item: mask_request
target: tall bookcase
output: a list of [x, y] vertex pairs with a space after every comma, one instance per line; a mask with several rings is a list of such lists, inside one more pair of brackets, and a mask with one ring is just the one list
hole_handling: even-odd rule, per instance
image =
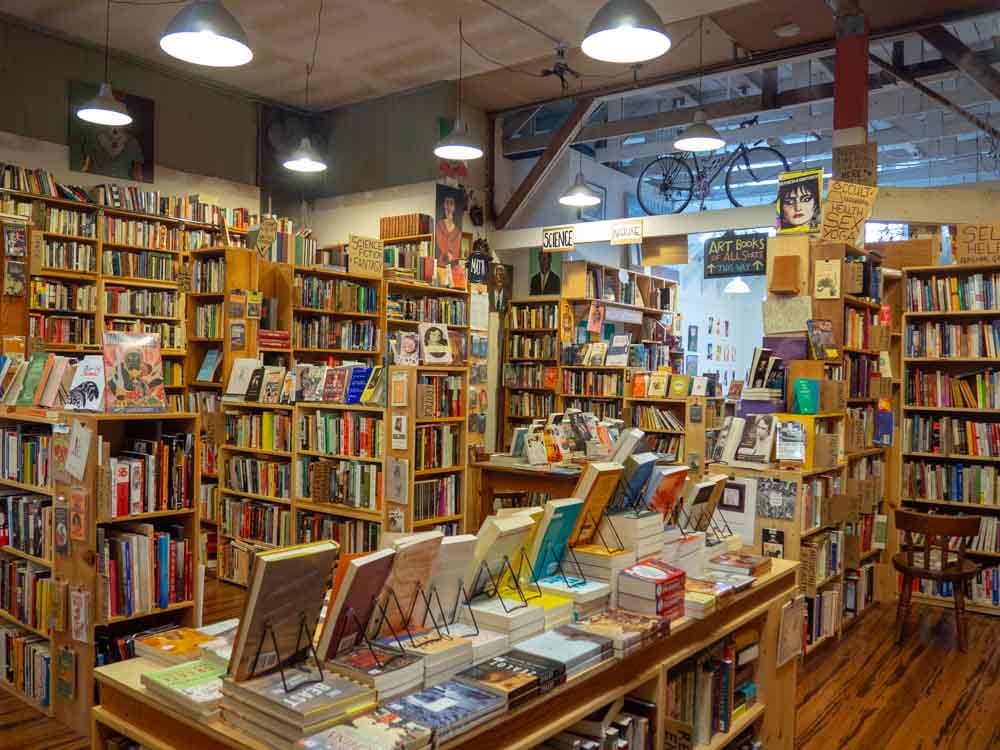
[[[702, 474], [710, 459], [707, 454], [708, 438], [721, 428], [723, 397], [694, 396], [653, 398], [646, 396], [636, 397], [632, 395], [632, 381], [625, 385], [625, 421], [627, 426], [642, 429], [646, 434], [646, 449], [669, 456], [671, 464], [688, 464], [692, 454], [697, 454], [698, 475]], [[668, 414], [664, 420], [648, 412]], [[667, 426], [670, 421], [678, 423], [678, 427]]]
[[[147, 529], [180, 531], [192, 546], [191, 562], [196, 564], [199, 533], [197, 499], [199, 475], [197, 438], [198, 415], [185, 413], [149, 414], [94, 414], [6, 407], [0, 413], [0, 427], [41, 435], [48, 441], [48, 449], [34, 454], [39, 460], [32, 466], [47, 465], [48, 480], [40, 484], [4, 476], [0, 480], [0, 488], [21, 491], [39, 499], [42, 505], [54, 508], [65, 499], [69, 529], [63, 528], [57, 512], [41, 514], [50, 557], [37, 557], [10, 545], [0, 548], [0, 559], [11, 560], [45, 578], [67, 584], [64, 628], [50, 630], [47, 624], [25, 627], [13, 613], [0, 608], [0, 625], [12, 623], [30, 637], [49, 645], [50, 705], [42, 709], [21, 689], [0, 678], [0, 687], [82, 734], [88, 733], [94, 690], [93, 672], [99, 643], [116, 646], [117, 639], [143, 629], [169, 623], [191, 626], [195, 624], [196, 571], [191, 568], [192, 598], [179, 598], [168, 606], [129, 616], [110, 614], [108, 561], [98, 543], [120, 530], [142, 533]], [[191, 451], [191, 507], [177, 507], [127, 515], [112, 515], [112, 485], [107, 457], [116, 457], [132, 438], [151, 439], [177, 431], [195, 436], [195, 449]], [[81, 429], [90, 433], [90, 444], [83, 463], [82, 480], [56, 465], [56, 444], [69, 431]], [[82, 627], [74, 633], [73, 591], [89, 592], [89, 606], [80, 607]], [[64, 672], [75, 675], [69, 690], [60, 690], [58, 658], [65, 652], [73, 662]], [[67, 554], [60, 554], [59, 545], [68, 536]], [[81, 517], [75, 515], [73, 506], [84, 509]]]
[[[977, 514], [992, 527], [1000, 513], [996, 468], [1000, 458], [993, 436], [1000, 427], [1000, 402], [993, 377], [997, 377], [994, 327], [1000, 325], [1000, 268], [993, 263], [943, 266], [916, 266], [904, 268], [903, 363], [902, 371], [903, 423], [901, 432], [902, 458], [899, 484], [902, 506], [919, 511], [946, 514]], [[993, 615], [1000, 614], [1000, 608], [985, 597], [986, 590], [995, 591], [995, 585], [986, 586], [989, 570], [973, 583], [973, 597], [968, 600], [967, 609]], [[967, 555], [985, 566], [996, 566], [1000, 552], [987, 528]], [[928, 592], [914, 595], [913, 600], [950, 608], [952, 599]], [[964, 399], [957, 391], [959, 382], [968, 388]]]
[[559, 386], [559, 296], [538, 296], [530, 298], [511, 300], [504, 328], [504, 363], [501, 376], [504, 393], [502, 446], [509, 446], [514, 428], [558, 410]]

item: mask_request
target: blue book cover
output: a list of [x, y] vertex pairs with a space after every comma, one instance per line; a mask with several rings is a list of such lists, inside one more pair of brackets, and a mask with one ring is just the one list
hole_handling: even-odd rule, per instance
[[351, 375], [346, 394], [345, 403], [350, 404], [359, 404], [360, 400], [372, 372], [372, 368], [356, 367], [351, 371]]
[[122, 574], [124, 577], [124, 586], [126, 602], [126, 614], [130, 616], [134, 614], [132, 590], [132, 557], [131, 544], [127, 542], [123, 543], [125, 564]]
[[546, 503], [544, 513], [532, 543], [530, 554], [532, 561], [532, 574], [534, 580], [554, 574], [562, 558], [583, 506], [583, 501], [575, 497], [562, 500], [554, 500]]
[[212, 349], [207, 351], [199, 369], [196, 379], [201, 382], [213, 382], [221, 354], [221, 351], [217, 349]]
[[613, 651], [613, 642], [611, 638], [594, 633], [587, 632], [568, 625], [563, 625], [554, 629], [520, 642], [516, 645], [519, 651], [556, 660], [564, 664], [569, 668]]
[[893, 428], [894, 424], [893, 419], [893, 413], [890, 411], [877, 410], [875, 416], [873, 443], [878, 446], [890, 446], [892, 442]]
[[450, 727], [505, 708], [507, 704], [506, 697], [455, 681], [449, 680], [432, 687], [409, 694], [387, 704], [384, 708], [399, 715], [405, 720], [412, 721], [429, 728], [438, 733], [445, 732]]
[[624, 465], [624, 470], [621, 481], [621, 486], [623, 491], [622, 504], [623, 509], [635, 505], [649, 479], [656, 462], [661, 458], [659, 454], [650, 452], [635, 453], [627, 458]]

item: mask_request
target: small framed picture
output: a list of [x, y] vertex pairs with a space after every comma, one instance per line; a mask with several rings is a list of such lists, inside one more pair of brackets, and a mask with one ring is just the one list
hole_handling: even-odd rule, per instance
[[725, 486], [721, 497], [719, 503], [721, 509], [741, 513], [745, 512], [745, 501], [746, 487], [744, 484], [736, 482], [727, 482]]

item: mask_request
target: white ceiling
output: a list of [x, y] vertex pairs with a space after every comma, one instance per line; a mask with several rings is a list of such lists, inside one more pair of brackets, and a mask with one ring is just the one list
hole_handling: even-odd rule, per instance
[[[462, 15], [466, 38], [483, 53], [508, 66], [551, 55], [554, 43], [479, 0], [325, 0], [320, 46], [310, 88], [310, 109], [323, 109], [413, 88], [457, 76], [457, 18]], [[153, 4], [141, 8], [142, 0], [112, 4], [111, 48], [225, 84], [273, 100], [300, 107], [304, 105], [305, 68], [310, 60], [320, 0], [225, 0], [225, 5], [246, 28], [255, 57], [249, 65], [234, 69], [203, 68], [174, 60], [158, 49], [159, 34], [181, 5]], [[105, 31], [105, 0], [0, 0], [0, 12], [68, 37], [103, 47]], [[496, 4], [520, 16], [574, 47], [578, 47], [589, 21], [604, 0], [496, 0]], [[696, 4], [679, 0], [651, 0], [666, 23], [745, 4], [749, 0], [702, 0]], [[465, 75], [484, 73], [498, 67], [465, 49]]]

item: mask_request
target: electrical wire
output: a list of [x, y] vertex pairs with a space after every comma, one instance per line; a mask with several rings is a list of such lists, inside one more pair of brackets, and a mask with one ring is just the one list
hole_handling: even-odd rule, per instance
[[308, 109], [309, 103], [309, 98], [310, 78], [316, 64], [316, 59], [321, 31], [321, 24], [325, 0], [320, 0], [319, 5], [317, 19], [316, 32], [314, 38], [314, 44], [310, 63], [306, 68], [305, 104], [305, 108]]
[[482, 0], [483, 3], [504, 14], [520, 23], [526, 27], [535, 31], [548, 39], [558, 46], [568, 46], [561, 40], [528, 21], [516, 15], [510, 11], [489, 0]]
[[463, 32], [460, 29], [460, 38], [463, 43], [478, 56], [487, 62], [500, 68], [512, 72], [519, 73], [523, 75], [539, 78], [547, 77], [542, 74], [513, 67], [505, 64], [481, 51], [475, 46], [465, 37]]
[[104, 82], [110, 83], [109, 71], [110, 65], [110, 30], [111, 8], [111, 0], [108, 0], [106, 6], [106, 34], [105, 59]]

